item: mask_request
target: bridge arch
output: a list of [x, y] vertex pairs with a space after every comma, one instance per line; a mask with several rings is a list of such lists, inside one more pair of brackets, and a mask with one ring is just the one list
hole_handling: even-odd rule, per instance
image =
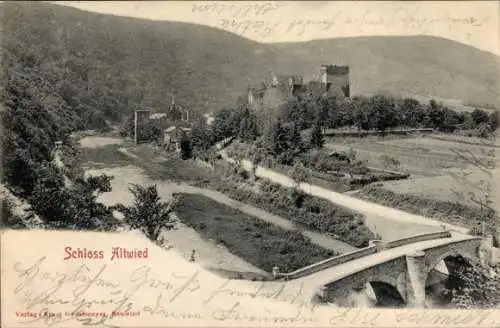
[[426, 265], [427, 274], [435, 268], [439, 263], [447, 258], [452, 257], [462, 257], [466, 259], [480, 259], [479, 250], [481, 243], [481, 239], [472, 239], [453, 243], [430, 249], [425, 251], [426, 255], [425, 261]]
[[386, 306], [395, 307], [400, 307], [406, 305], [406, 295], [402, 294], [402, 290], [395, 285], [386, 282], [380, 281], [370, 281], [369, 284], [373, 292], [376, 299], [377, 304]]
[[332, 282], [327, 282], [323, 284], [328, 292], [328, 300], [333, 303], [336, 303], [342, 306], [350, 306], [347, 304], [343, 304], [344, 300], [348, 300], [350, 294], [366, 293], [368, 285], [374, 292], [376, 298], [376, 293], [381, 291], [382, 288], [386, 288], [395, 294], [396, 292], [406, 302], [406, 266], [404, 258], [400, 257], [366, 269]]

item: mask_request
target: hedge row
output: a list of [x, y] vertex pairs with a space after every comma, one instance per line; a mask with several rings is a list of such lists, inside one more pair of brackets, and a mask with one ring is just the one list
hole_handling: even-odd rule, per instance
[[322, 233], [327, 233], [335, 235], [338, 239], [355, 247], [364, 247], [368, 245], [369, 240], [377, 238], [368, 228], [364, 223], [362, 216], [337, 206], [326, 200], [316, 197], [311, 196], [299, 191], [266, 181], [260, 181], [258, 192], [249, 188], [241, 188], [242, 183], [246, 182], [244, 178], [234, 175], [223, 177], [212, 187], [234, 199], [255, 206], [271, 213], [291, 220], [298, 224]]

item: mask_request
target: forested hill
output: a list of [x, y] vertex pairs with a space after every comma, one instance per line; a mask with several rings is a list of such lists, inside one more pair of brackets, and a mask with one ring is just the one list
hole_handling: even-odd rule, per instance
[[322, 63], [350, 64], [352, 91], [356, 94], [375, 93], [381, 91], [397, 94], [429, 95], [444, 98], [456, 98], [479, 104], [499, 102], [498, 72], [499, 57], [453, 41], [431, 37], [374, 37], [346, 38], [284, 44], [260, 44], [224, 31], [199, 25], [175, 22], [160, 22], [98, 14], [71, 8], [43, 3], [2, 3], [4, 37], [3, 46], [22, 67], [34, 67], [37, 74], [54, 88], [58, 89], [57, 93], [87, 121], [100, 122], [101, 112], [109, 119], [121, 119], [123, 112], [129, 112], [142, 104], [161, 110], [170, 102], [172, 93], [178, 102], [198, 112], [214, 111], [231, 105], [239, 95], [245, 92], [249, 82], [256, 83], [272, 73], [297, 73], [310, 77], [318, 72], [318, 66]]
[[491, 104], [499, 108], [500, 100], [500, 57], [464, 44], [443, 38], [424, 36], [409, 36], [393, 37], [373, 36], [367, 37], [343, 38], [296, 43], [286, 43], [277, 45], [281, 52], [285, 52], [289, 55], [284, 57], [283, 67], [293, 67], [294, 62], [301, 63], [300, 67], [306, 72], [314, 69], [318, 62], [331, 62], [351, 65], [351, 91], [355, 94], [391, 93], [400, 96], [428, 96], [432, 98], [455, 99], [467, 103], [482, 105]]

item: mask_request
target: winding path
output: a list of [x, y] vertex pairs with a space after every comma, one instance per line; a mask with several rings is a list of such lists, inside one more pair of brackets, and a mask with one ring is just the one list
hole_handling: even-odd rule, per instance
[[[346, 253], [358, 249], [349, 244], [314, 231], [299, 227], [290, 220], [270, 213], [258, 208], [233, 199], [222, 193], [213, 190], [202, 188], [180, 183], [175, 183], [164, 181], [155, 181], [151, 180], [150, 183], [157, 185], [158, 192], [161, 197], [167, 199], [171, 199], [173, 193], [182, 193], [199, 194], [247, 214], [273, 224], [287, 230], [297, 230], [309, 238], [312, 243], [329, 250], [335, 251], [337, 253]], [[136, 155], [121, 147], [119, 151], [128, 156], [136, 159]]]
[[181, 184], [167, 184], [163, 183], [157, 187], [160, 195], [164, 197], [167, 195], [171, 196], [172, 193], [184, 193], [199, 194], [238, 210], [242, 212], [273, 224], [287, 230], [298, 230], [304, 235], [310, 238], [312, 243], [327, 249], [337, 252], [344, 253], [358, 249], [349, 244], [310, 230], [297, 227], [291, 220], [275, 215], [255, 207], [233, 199], [222, 193], [212, 190]]
[[[363, 214], [368, 217], [372, 216], [381, 217], [402, 223], [433, 226], [440, 229], [444, 225], [449, 230], [458, 232], [464, 234], [468, 232], [467, 228], [462, 227], [445, 223], [441, 221], [426, 217], [409, 213], [396, 209], [384, 206], [344, 194], [306, 183], [301, 183], [299, 188], [308, 194], [326, 199], [337, 205], [342, 206]], [[256, 175], [287, 187], [295, 185], [292, 179], [284, 175], [263, 167], [258, 166], [255, 172]], [[241, 163], [246, 170], [252, 170], [252, 163], [246, 160], [242, 160]], [[220, 153], [223, 158], [231, 163], [235, 161], [230, 158], [225, 150], [221, 150]]]

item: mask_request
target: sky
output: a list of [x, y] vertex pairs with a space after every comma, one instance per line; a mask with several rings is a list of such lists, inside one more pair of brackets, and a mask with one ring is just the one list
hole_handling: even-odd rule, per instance
[[201, 24], [226, 30], [259, 42], [291, 42], [325, 38], [382, 35], [429, 35], [443, 37], [464, 43], [500, 55], [500, 27], [499, 23], [500, 9], [500, 1], [444, 1], [438, 2], [406, 1], [402, 2], [390, 1], [223, 1], [58, 1], [57, 4], [70, 6], [89, 11], [154, 20], [163, 20], [180, 21]]

